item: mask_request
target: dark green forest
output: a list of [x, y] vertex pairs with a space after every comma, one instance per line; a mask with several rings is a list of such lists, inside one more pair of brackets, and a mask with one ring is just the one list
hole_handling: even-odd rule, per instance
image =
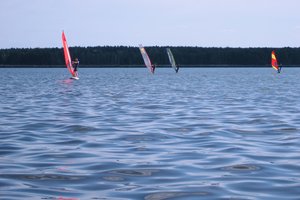
[[[295, 66], [300, 65], [300, 48], [280, 48], [276, 49], [266, 48], [213, 48], [191, 47], [170, 47], [174, 55], [176, 61], [179, 65], [186, 66], [230, 65], [237, 66], [241, 65], [258, 66], [266, 66], [270, 65], [271, 53], [272, 49], [276, 51], [278, 62], [286, 66]], [[117, 46], [100, 46], [98, 47], [70, 47], [70, 50], [72, 58], [78, 57], [81, 65], [94, 67], [109, 66], [142, 66], [143, 62], [142, 57], [137, 47]], [[64, 63], [63, 48], [14, 48], [12, 49], [0, 49], [0, 64], [2, 67], [9, 66], [20, 66], [53, 67], [63, 67]], [[152, 62], [158, 65], [165, 66], [169, 65], [166, 49], [166, 47], [151, 46], [153, 47], [145, 47]]]

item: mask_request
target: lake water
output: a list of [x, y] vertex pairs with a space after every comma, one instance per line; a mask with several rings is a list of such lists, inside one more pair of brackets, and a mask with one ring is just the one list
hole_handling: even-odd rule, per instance
[[285, 200], [300, 200], [300, 68], [284, 68], [281, 74], [277, 74], [272, 68], [182, 69], [176, 75], [171, 68], [157, 69], [155, 75], [151, 75], [146, 69], [80, 69], [80, 80], [71, 80], [66, 69], [0, 69], [0, 200], [27, 199], [33, 200], [46, 199], [54, 200], [103, 199], [115, 200], [128, 199], [161, 200], [204, 199], [252, 200], [256, 199]]

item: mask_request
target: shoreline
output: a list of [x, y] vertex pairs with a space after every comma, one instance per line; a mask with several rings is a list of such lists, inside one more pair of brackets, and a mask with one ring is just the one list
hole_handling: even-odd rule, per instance
[[[272, 66], [268, 65], [220, 65], [215, 65], [211, 64], [209, 65], [179, 65], [181, 69], [182, 68], [268, 68]], [[0, 68], [66, 68], [66, 66], [62, 65], [0, 65]], [[145, 68], [145, 66], [143, 65], [80, 65], [79, 68]], [[289, 68], [296, 68], [300, 67], [300, 65], [285, 65], [282, 67]], [[157, 65], [157, 68], [167, 68], [172, 67], [169, 65]]]

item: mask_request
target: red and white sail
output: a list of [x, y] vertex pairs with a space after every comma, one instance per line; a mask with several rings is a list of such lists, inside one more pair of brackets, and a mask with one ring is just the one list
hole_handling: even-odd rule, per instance
[[151, 61], [144, 47], [140, 44], [139, 47], [141, 53], [145, 64], [148, 69], [149, 69], [152, 74], [154, 73], [154, 69], [153, 69]]
[[66, 38], [64, 32], [62, 32], [62, 40], [64, 53], [65, 63], [72, 76], [74, 76], [74, 77], [78, 75], [76, 74], [72, 65], [72, 62], [68, 46]]

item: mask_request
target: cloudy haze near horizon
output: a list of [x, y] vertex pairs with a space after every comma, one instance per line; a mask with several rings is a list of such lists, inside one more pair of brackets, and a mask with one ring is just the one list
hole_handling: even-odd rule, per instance
[[300, 0], [275, 1], [269, 0], [211, 0], [207, 1], [197, 0], [69, 0], [8, 0], [0, 2], [0, 19], [1, 25], [0, 48], [10, 48], [61, 47], [61, 31], [65, 31], [70, 46], [117, 46], [121, 45], [130, 46], [136, 46], [141, 43], [145, 46], [190, 46], [213, 47], [300, 47], [300, 16], [299, 12]]

